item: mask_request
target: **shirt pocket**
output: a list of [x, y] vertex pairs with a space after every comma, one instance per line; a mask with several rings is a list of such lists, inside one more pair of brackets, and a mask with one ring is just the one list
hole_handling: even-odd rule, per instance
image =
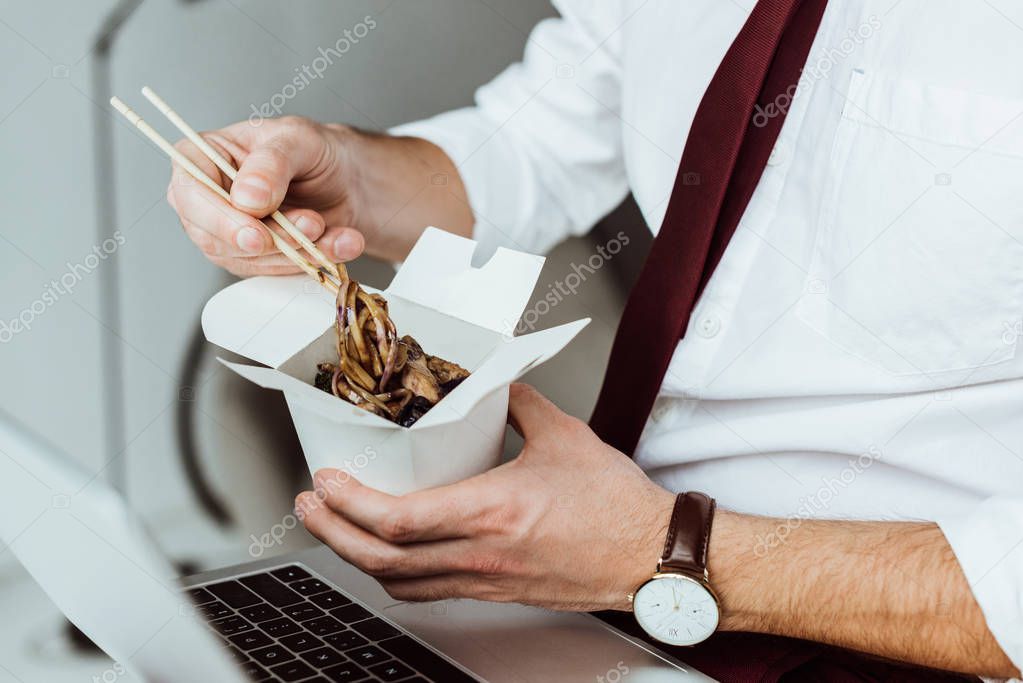
[[1023, 298], [1023, 102], [855, 70], [851, 79], [831, 152], [805, 295], [797, 306], [797, 317], [846, 351], [897, 375], [923, 375], [1001, 363], [1014, 358]]

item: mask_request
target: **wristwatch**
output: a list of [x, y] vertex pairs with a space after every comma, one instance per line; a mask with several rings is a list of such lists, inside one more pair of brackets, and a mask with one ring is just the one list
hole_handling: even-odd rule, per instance
[[717, 628], [720, 617], [719, 601], [710, 586], [707, 568], [707, 551], [715, 507], [714, 500], [700, 492], [685, 492], [677, 496], [669, 525], [663, 553], [653, 576], [639, 587], [631, 597], [633, 610], [638, 623], [648, 635], [661, 642], [677, 646], [693, 645], [707, 639]]

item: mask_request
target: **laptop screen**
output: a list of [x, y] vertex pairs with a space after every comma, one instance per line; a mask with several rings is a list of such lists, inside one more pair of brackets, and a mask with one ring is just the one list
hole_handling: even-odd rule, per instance
[[11, 551], [67, 617], [114, 660], [147, 681], [173, 682], [206, 680], [231, 683], [245, 680], [223, 649], [218, 646], [184, 594], [180, 592], [172, 568], [125, 505], [124, 501], [97, 475], [90, 474], [45, 441], [0, 412], [0, 538], [4, 543], [4, 551]]

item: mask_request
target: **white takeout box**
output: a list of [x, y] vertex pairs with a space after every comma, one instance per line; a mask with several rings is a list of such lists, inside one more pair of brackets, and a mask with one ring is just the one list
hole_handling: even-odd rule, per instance
[[410, 428], [402, 427], [312, 386], [318, 362], [336, 362], [333, 296], [305, 275], [251, 278], [229, 286], [212, 297], [203, 310], [202, 327], [209, 342], [270, 367], [220, 362], [259, 386], [284, 392], [311, 473], [326, 467], [347, 470], [364, 484], [395, 494], [456, 482], [494, 467], [500, 462], [505, 431], [509, 384], [560, 351], [590, 320], [585, 319], [519, 337], [511, 336], [533, 290], [544, 261], [542, 257], [502, 248], [480, 269], [470, 265], [476, 242], [430, 227], [422, 235], [384, 293], [399, 335], [411, 334], [427, 353], [458, 363], [473, 373]]

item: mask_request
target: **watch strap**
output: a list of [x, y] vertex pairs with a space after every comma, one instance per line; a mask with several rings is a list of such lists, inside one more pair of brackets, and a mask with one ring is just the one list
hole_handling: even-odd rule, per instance
[[669, 525], [663, 553], [659, 565], [659, 572], [679, 572], [707, 579], [707, 555], [712, 522], [716, 505], [714, 500], [705, 494], [698, 492], [684, 492], [677, 496]]

